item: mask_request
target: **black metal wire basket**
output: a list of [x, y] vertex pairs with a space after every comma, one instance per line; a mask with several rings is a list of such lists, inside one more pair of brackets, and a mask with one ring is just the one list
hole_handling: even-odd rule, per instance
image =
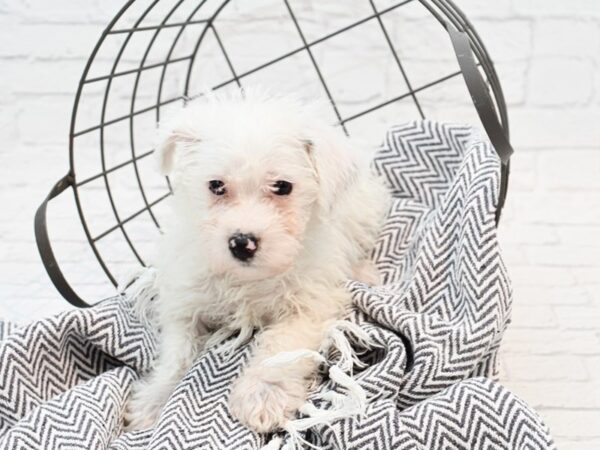
[[306, 96], [327, 98], [331, 106], [331, 119], [351, 135], [380, 139], [388, 125], [419, 117], [476, 122], [479, 118], [502, 161], [501, 193], [497, 213], [498, 220], [506, 195], [511, 149], [508, 139], [508, 117], [500, 82], [483, 43], [463, 13], [449, 0], [353, 0], [349, 2], [314, 2], [298, 0], [264, 0], [249, 2], [224, 0], [129, 0], [106, 27], [90, 56], [80, 80], [75, 99], [69, 137], [69, 173], [56, 183], [36, 214], [35, 227], [38, 248], [50, 278], [63, 297], [76, 307], [88, 306], [65, 280], [52, 250], [46, 224], [47, 202], [70, 187], [87, 242], [109, 281], [116, 286], [118, 273], [137, 265], [144, 266], [160, 225], [163, 202], [171, 193], [169, 181], [158, 176], [151, 165], [155, 127], [162, 117], [209, 88], [218, 90], [258, 83], [270, 85], [273, 89], [306, 92]]

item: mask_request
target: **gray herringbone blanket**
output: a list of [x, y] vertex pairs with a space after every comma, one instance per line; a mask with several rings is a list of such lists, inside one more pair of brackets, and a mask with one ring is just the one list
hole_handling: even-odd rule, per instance
[[386, 282], [377, 288], [349, 281], [355, 307], [347, 325], [341, 324], [332, 334], [330, 350], [325, 356], [324, 377], [297, 418], [280, 434], [272, 436], [257, 435], [234, 420], [227, 409], [228, 387], [241, 370], [249, 352], [247, 345], [228, 356], [214, 347], [203, 353], [172, 395], [155, 428], [121, 435], [123, 407], [133, 380], [150, 365], [156, 340], [131, 310], [136, 298], [126, 294], [104, 301], [89, 310], [74, 310], [18, 328], [0, 324], [0, 449], [238, 449], [318, 447], [336, 449], [540, 449], [555, 448], [547, 429], [536, 413], [495, 381], [497, 352], [510, 314], [511, 291], [496, 239], [495, 214], [499, 185], [499, 162], [491, 146], [468, 127], [418, 121], [391, 129], [375, 160], [375, 167], [387, 179], [396, 199], [373, 254]]

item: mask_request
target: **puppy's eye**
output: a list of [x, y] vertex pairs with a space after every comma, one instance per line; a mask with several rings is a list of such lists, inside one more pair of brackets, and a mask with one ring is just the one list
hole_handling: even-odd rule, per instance
[[212, 180], [208, 182], [209, 186], [209, 190], [214, 194], [220, 196], [225, 194], [226, 190], [224, 182], [220, 180]]
[[274, 194], [282, 196], [287, 195], [289, 195], [292, 191], [293, 186], [290, 182], [282, 180], [277, 180], [272, 186], [272, 190]]

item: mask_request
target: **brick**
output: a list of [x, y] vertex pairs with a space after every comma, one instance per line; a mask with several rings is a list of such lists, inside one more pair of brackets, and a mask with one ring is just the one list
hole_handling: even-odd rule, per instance
[[554, 245], [532, 246], [527, 246], [525, 250], [529, 261], [533, 264], [546, 266], [567, 267], [578, 267], [582, 266], [593, 267], [597, 265], [600, 260], [600, 246], [596, 246], [592, 245]]
[[[103, 24], [105, 24], [120, 11], [124, 4], [121, 0], [100, 0], [93, 2], [93, 13], [98, 14]], [[138, 4], [134, 3], [127, 11], [124, 18], [129, 20], [136, 19], [140, 16], [143, 10], [147, 8], [148, 4]], [[174, 13], [173, 19], [175, 19], [178, 15], [179, 10]], [[161, 9], [159, 5], [154, 11]], [[152, 16], [151, 12], [148, 18]], [[40, 2], [44, 0], [36, 0]]]
[[536, 21], [534, 27], [533, 52], [534, 56], [554, 56], [587, 58], [596, 59], [600, 53], [600, 29], [596, 22], [584, 19], [585, 18], [575, 19], [571, 17], [567, 17], [563, 19], [548, 19]]
[[591, 306], [592, 307], [567, 307], [557, 306], [554, 311], [561, 326], [566, 329], [597, 330], [600, 322], [600, 308]]
[[512, 268], [517, 267], [530, 266], [528, 261], [525, 253], [520, 247], [516, 246], [509, 246], [500, 244], [502, 249], [502, 257], [505, 264]]
[[[478, 0], [456, 0], [455, 2], [460, 9], [470, 18], [491, 18], [495, 19], [507, 17], [511, 17], [514, 13], [512, 4], [510, 0], [498, 0], [491, 2], [484, 3]], [[391, 3], [391, 0], [387, 0]]]
[[12, 20], [8, 26], [0, 28], [0, 42], [20, 42], [17, 46], [3, 45], [0, 49], [0, 58], [11, 57], [23, 57], [41, 59], [63, 59], [78, 58], [84, 62], [90, 54], [101, 34], [103, 28], [98, 25], [30, 24], [16, 24]]
[[600, 4], [595, 0], [573, 0], [566, 2], [559, 0], [515, 0], [513, 3], [516, 14], [531, 17], [579, 17], [600, 16]]
[[538, 409], [548, 408], [583, 409], [600, 409], [600, 384], [596, 383], [587, 383], [568, 381], [542, 381], [536, 380], [531, 382], [521, 381], [511, 381], [502, 383], [509, 389], [526, 400], [531, 407]]
[[72, 99], [68, 96], [55, 96], [48, 98], [34, 97], [23, 98], [20, 103], [20, 107], [19, 112], [15, 119], [18, 133], [22, 143], [33, 146], [50, 144], [58, 150], [52, 153], [55, 157], [65, 155], [66, 153], [59, 153], [58, 147], [62, 145], [62, 151], [67, 152], [68, 136], [72, 110]]
[[551, 226], [540, 224], [525, 225], [517, 222], [511, 223], [501, 223], [499, 234], [500, 241], [503, 245], [524, 244], [544, 245], [549, 244], [554, 244], [562, 242], [558, 230]]
[[570, 191], [591, 190], [596, 190], [598, 195], [600, 195], [600, 152], [596, 149], [576, 149], [572, 151], [556, 150], [547, 151], [542, 153], [539, 158], [540, 184], [541, 188], [551, 190], [566, 190]]
[[18, 138], [18, 133], [14, 116], [16, 108], [15, 103], [0, 106], [0, 132], [2, 136], [3, 144], [2, 149], [0, 149], [0, 154], [4, 154], [7, 148], [11, 148]]
[[477, 31], [485, 45], [491, 57], [494, 62], [504, 62], [525, 61], [531, 59], [533, 34], [531, 22], [527, 20], [478, 20], [476, 24]]
[[600, 226], [587, 226], [583, 225], [579, 226], [574, 226], [564, 225], [556, 230], [559, 236], [560, 242], [564, 244], [571, 245], [575, 248], [579, 246], [584, 246], [590, 248], [600, 248]]
[[507, 371], [511, 380], [550, 381], [559, 381], [563, 380], [576, 381], [580, 381], [587, 380], [589, 376], [581, 358], [572, 356], [562, 355], [559, 357], [555, 355], [542, 356], [532, 355], [520, 356], [522, 355], [513, 355], [509, 358], [506, 358]]
[[528, 102], [533, 105], [540, 106], [552, 106], [581, 105], [589, 103], [593, 97], [593, 86], [594, 82], [593, 73], [593, 65], [591, 61], [573, 58], [543, 57], [532, 59], [528, 80]]
[[[600, 122], [600, 109], [587, 107], [560, 108], [560, 115], [554, 107], [545, 108], [535, 107], [529, 104], [523, 107], [515, 107], [510, 110], [511, 130], [511, 141], [518, 152], [521, 148], [536, 149], [557, 149], [561, 150], [584, 147], [597, 149], [600, 141], [600, 128], [594, 125]], [[553, 75], [551, 79], [557, 79]], [[568, 97], [568, 93], [563, 95]]]
[[[501, 349], [501, 353], [508, 359], [514, 354], [547, 355], [580, 355], [585, 356], [582, 361], [588, 361], [590, 357], [600, 356], [600, 336], [596, 334], [594, 330], [582, 330], [576, 329], [568, 330], [556, 328], [542, 329], [520, 328], [510, 327], [505, 334]], [[599, 373], [590, 370], [590, 373]]]
[[528, 287], [519, 285], [514, 288], [514, 300], [520, 304], [534, 305], [538, 304], [549, 305], [565, 305], [569, 306], [578, 305], [590, 305], [592, 300], [592, 295], [589, 290], [582, 286], [571, 286], [563, 287], [551, 286]]
[[15, 60], [4, 60], [0, 66], [0, 76], [2, 76], [4, 86], [9, 87], [16, 96], [44, 94], [68, 96], [71, 100], [76, 91], [80, 77], [84, 67], [84, 61], [71, 60], [45, 61]]
[[584, 361], [585, 364], [587, 369], [588, 369], [589, 373], [597, 375], [595, 376], [597, 377], [599, 373], [600, 375], [600, 354], [599, 356], [595, 356], [586, 358]]
[[525, 267], [509, 267], [509, 271], [511, 278], [516, 285], [523, 287], [548, 287], [550, 288], [558, 286], [574, 286], [575, 282], [575, 278], [571, 272], [563, 268], [551, 267], [527, 266]]
[[531, 193], [523, 192], [510, 198], [511, 207], [515, 209], [515, 216], [527, 224], [566, 225], [586, 225], [595, 226], [600, 224], [600, 196], [595, 194], [583, 195], [575, 195], [567, 191], [548, 193], [550, 192]]
[[545, 422], [549, 427], [551, 432], [557, 437], [567, 437], [576, 440], [582, 440], [588, 438], [600, 438], [600, 429], [597, 425], [600, 421], [600, 410], [570, 410], [566, 411], [561, 409], [544, 409], [539, 411]]
[[494, 64], [498, 77], [501, 81], [506, 104], [509, 108], [518, 105], [522, 105], [526, 102], [527, 94], [527, 82], [528, 62], [524, 61], [496, 61], [494, 58]]
[[[47, 276], [41, 264], [37, 261], [26, 262], [22, 261], [14, 261], [10, 262], [7, 260], [0, 262], [0, 267], [6, 280], [9, 280], [11, 285], [26, 286], [32, 284], [37, 284], [41, 280], [45, 280]], [[13, 257], [16, 255], [7, 255], [7, 258]]]
[[[20, 33], [21, 27], [17, 20], [12, 16], [8, 14], [2, 14], [2, 6], [0, 3], [0, 39], [3, 43], [8, 42], [18, 42], [17, 40], [13, 41], [12, 38]], [[21, 49], [20, 45], [2, 45], [0, 49], [0, 60], [24, 55], [24, 53]]]
[[[123, 4], [117, 0], [109, 0], [101, 2], [94, 1], [88, 2], [87, 6], [83, 8], [79, 4], [75, 4], [68, 0], [57, 0], [51, 4], [42, 0], [27, 0], [16, 2], [8, 0], [3, 0], [0, 3], [0, 10], [17, 18], [25, 23], [59, 23], [70, 24], [91, 23], [106, 24], [109, 19], [115, 14]], [[107, 3], [103, 9], [99, 8], [99, 3]], [[109, 11], [109, 5], [113, 7]]]
[[[600, 448], [600, 438], [596, 439], [593, 438], [589, 439], [574, 439], [574, 440], [562, 438], [562, 439], [557, 440], [556, 444], [558, 445], [558, 448], [562, 448], [570, 450], [592, 450]], [[567, 410], [564, 414], [568, 414]]]
[[516, 329], [519, 328], [535, 329], [540, 328], [553, 328], [557, 326], [558, 322], [552, 308], [547, 306], [526, 306], [520, 305], [513, 309], [511, 327]]
[[530, 151], [525, 151], [518, 149], [511, 158], [510, 189], [511, 195], [513, 192], [524, 191], [532, 191], [537, 185], [539, 181], [539, 176], [538, 172], [539, 160], [543, 155], [537, 154], [540, 152]]
[[33, 320], [38, 320], [73, 308], [55, 292], [50, 295], [43, 296], [42, 293], [36, 293], [36, 297], [24, 298], [7, 298], [2, 301], [4, 307], [8, 314], [8, 317], [12, 320], [24, 324]]
[[578, 284], [584, 286], [600, 286], [600, 277], [598, 267], [579, 267], [571, 269], [577, 283]]

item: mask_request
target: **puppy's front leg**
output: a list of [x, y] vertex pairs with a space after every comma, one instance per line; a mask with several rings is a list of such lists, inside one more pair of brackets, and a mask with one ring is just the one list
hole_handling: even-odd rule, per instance
[[176, 386], [192, 365], [196, 357], [206, 341], [207, 332], [205, 327], [189, 318], [182, 318], [168, 321], [163, 324], [159, 340], [159, 353], [151, 372], [134, 384], [125, 412], [126, 431], [148, 428], [154, 425], [163, 407]]
[[315, 374], [318, 365], [312, 360], [303, 358], [282, 366], [268, 367], [263, 364], [265, 360], [279, 353], [303, 349], [317, 350], [322, 340], [325, 328], [325, 322], [311, 319], [307, 317], [294, 317], [269, 327], [258, 336], [255, 352], [243, 374], [233, 385], [229, 403], [232, 414], [244, 424], [258, 432], [268, 432], [280, 427], [291, 417], [306, 400], [308, 386]]

